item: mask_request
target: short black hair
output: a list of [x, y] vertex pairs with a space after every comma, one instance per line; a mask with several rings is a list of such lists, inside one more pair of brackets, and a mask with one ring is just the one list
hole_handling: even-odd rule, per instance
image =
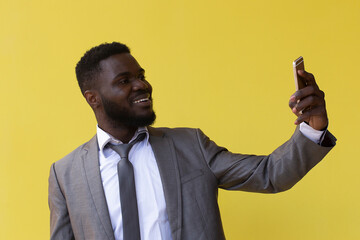
[[77, 80], [82, 93], [94, 86], [94, 80], [99, 72], [100, 73], [101, 69], [99, 64], [101, 60], [103, 60], [113, 55], [117, 54], [126, 53], [130, 53], [130, 49], [124, 44], [118, 42], [114, 42], [110, 43], [104, 43], [94, 47], [87, 51], [80, 60], [75, 67]]

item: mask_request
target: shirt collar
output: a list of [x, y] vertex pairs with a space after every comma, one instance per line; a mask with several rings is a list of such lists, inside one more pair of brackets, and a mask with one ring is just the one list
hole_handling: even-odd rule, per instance
[[[111, 142], [111, 143], [116, 145], [120, 144], [124, 144], [122, 142], [114, 137], [110, 134], [103, 130], [97, 125], [97, 135], [98, 145], [101, 152], [104, 153], [103, 150], [107, 143]], [[139, 134], [145, 132], [146, 134], [146, 136], [144, 140], [146, 144], [148, 144], [149, 138], [149, 133], [147, 127], [139, 127], [130, 141], [131, 142], [136, 139]]]

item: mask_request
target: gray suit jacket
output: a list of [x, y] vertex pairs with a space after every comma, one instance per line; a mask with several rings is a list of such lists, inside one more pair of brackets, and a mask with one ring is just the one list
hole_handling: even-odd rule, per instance
[[[157, 162], [162, 180], [166, 203], [167, 212], [171, 228], [173, 240], [212, 240], [225, 239], [217, 201], [218, 188], [241, 190], [268, 193], [273, 193], [289, 189], [297, 182], [314, 166], [322, 159], [335, 144], [336, 139], [328, 132], [323, 142], [327, 146], [320, 146], [305, 138], [297, 128], [290, 140], [289, 140], [268, 156], [261, 156], [237, 154], [231, 153], [224, 148], [218, 146], [198, 129], [179, 128], [175, 129], [149, 127], [150, 140]], [[76, 149], [71, 153], [51, 166], [49, 181], [49, 203], [51, 214], [51, 239], [84, 239], [113, 240], [114, 236], [100, 175], [97, 140], [95, 136], [88, 142]]]

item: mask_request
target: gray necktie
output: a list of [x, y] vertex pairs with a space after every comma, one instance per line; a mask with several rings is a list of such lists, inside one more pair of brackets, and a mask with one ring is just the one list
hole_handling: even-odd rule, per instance
[[140, 240], [140, 232], [137, 201], [136, 195], [134, 174], [133, 167], [131, 163], [128, 159], [128, 155], [132, 146], [137, 142], [143, 140], [147, 134], [141, 132], [136, 139], [132, 142], [128, 144], [114, 145], [109, 145], [110, 149], [111, 148], [119, 154], [121, 158], [117, 165], [120, 193], [121, 206], [123, 227], [123, 240]]

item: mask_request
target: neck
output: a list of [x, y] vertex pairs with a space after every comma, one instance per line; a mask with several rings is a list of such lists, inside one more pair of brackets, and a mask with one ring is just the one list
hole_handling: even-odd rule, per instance
[[138, 128], [139, 127], [131, 126], [126, 126], [119, 124], [114, 124], [104, 123], [98, 122], [98, 125], [101, 129], [110, 134], [117, 139], [124, 143], [128, 143], [131, 140], [135, 133]]

